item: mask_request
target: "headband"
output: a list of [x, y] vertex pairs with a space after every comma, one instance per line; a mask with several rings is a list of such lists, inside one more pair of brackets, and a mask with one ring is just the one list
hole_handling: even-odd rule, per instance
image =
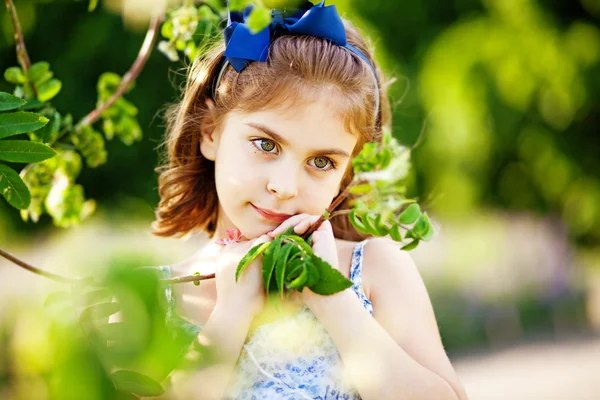
[[305, 35], [325, 39], [347, 50], [361, 59], [371, 68], [375, 78], [377, 90], [375, 108], [377, 114], [379, 114], [379, 82], [375, 68], [366, 56], [359, 50], [347, 42], [344, 24], [336, 9], [335, 5], [324, 6], [324, 0], [314, 6], [310, 1], [305, 1], [296, 9], [289, 11], [271, 10], [272, 21], [264, 30], [254, 34], [246, 24], [247, 19], [253, 9], [253, 5], [248, 6], [243, 12], [229, 12], [228, 24], [224, 32], [226, 47], [224, 61], [214, 87], [213, 98], [216, 98], [218, 88], [222, 77], [229, 64], [239, 73], [251, 63], [255, 61], [266, 62], [270, 45], [275, 38], [285, 35]]

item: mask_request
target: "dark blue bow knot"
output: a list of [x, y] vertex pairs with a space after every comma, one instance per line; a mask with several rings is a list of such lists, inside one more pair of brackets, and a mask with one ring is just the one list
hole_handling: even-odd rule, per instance
[[325, 0], [315, 6], [308, 1], [304, 1], [298, 8], [290, 12], [282, 12], [278, 10], [271, 10], [273, 20], [269, 26], [256, 34], [252, 33], [245, 23], [254, 6], [249, 6], [242, 12], [229, 12], [228, 25], [224, 33], [226, 45], [225, 57], [237, 72], [241, 72], [246, 66], [255, 61], [265, 62], [267, 60], [269, 47], [273, 39], [282, 35], [306, 35], [326, 39], [339, 46], [346, 48], [364, 60], [373, 68], [371, 64], [363, 53], [347, 43], [345, 30], [343, 22], [334, 5], [324, 6]]

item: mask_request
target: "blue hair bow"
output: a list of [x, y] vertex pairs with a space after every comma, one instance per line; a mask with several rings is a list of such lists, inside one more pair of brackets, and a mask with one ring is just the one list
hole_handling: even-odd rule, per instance
[[242, 12], [229, 12], [228, 25], [224, 33], [226, 45], [225, 57], [237, 72], [241, 72], [246, 66], [255, 61], [266, 62], [270, 43], [275, 38], [282, 35], [306, 35], [326, 39], [339, 46], [346, 48], [361, 58], [374, 70], [374, 69], [367, 57], [355, 47], [347, 43], [344, 25], [334, 5], [324, 6], [325, 1], [315, 5], [305, 0], [298, 8], [290, 12], [283, 13], [277, 10], [271, 10], [273, 20], [267, 28], [255, 34], [251, 32], [245, 22], [254, 6], [249, 6]]

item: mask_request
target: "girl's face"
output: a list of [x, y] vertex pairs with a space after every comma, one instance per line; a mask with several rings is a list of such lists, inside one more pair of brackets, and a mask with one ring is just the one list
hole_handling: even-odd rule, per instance
[[201, 152], [207, 159], [215, 161], [215, 179], [219, 202], [219, 216], [215, 238], [224, 237], [227, 228], [238, 228], [246, 238], [251, 239], [271, 231], [292, 215], [303, 213], [318, 215], [322, 214], [337, 194], [358, 138], [346, 130], [342, 121], [336, 115], [331, 99], [324, 92], [312, 101], [301, 102], [291, 107], [250, 113], [232, 112], [226, 116], [220, 132], [204, 137], [201, 144]]

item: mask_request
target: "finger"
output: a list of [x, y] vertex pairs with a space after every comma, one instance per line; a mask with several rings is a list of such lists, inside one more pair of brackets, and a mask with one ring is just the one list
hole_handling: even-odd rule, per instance
[[283, 232], [287, 230], [289, 227], [294, 226], [299, 222], [308, 216], [308, 214], [298, 214], [291, 217], [286, 220], [275, 229], [268, 234], [272, 237], [274, 237]]
[[316, 222], [319, 218], [319, 216], [310, 216], [305, 219], [297, 224], [294, 228], [294, 232], [298, 234], [302, 234], [308, 230], [310, 226]]
[[259, 237], [254, 240], [252, 246], [256, 246], [256, 245], [272, 241], [273, 239], [269, 234], [265, 234]]

